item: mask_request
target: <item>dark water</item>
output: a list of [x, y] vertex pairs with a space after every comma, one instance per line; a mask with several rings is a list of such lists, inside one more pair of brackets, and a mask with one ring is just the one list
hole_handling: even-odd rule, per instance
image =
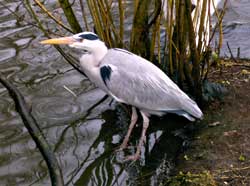
[[[250, 1], [248, 0], [228, 0], [227, 9], [223, 22], [223, 35], [224, 33], [223, 44], [221, 50], [221, 56], [225, 57], [229, 57], [231, 56], [229, 50], [227, 46], [227, 42], [229, 44], [230, 48], [231, 49], [234, 56], [235, 57], [237, 57], [238, 49], [239, 47], [240, 52], [239, 56], [241, 57], [239, 58], [250, 58], [250, 36], [249, 38], [250, 32]], [[223, 0], [220, 4], [221, 5], [223, 4]]]
[[[22, 93], [31, 107], [32, 112], [54, 150], [63, 172], [65, 182], [71, 185], [158, 185], [157, 181], [165, 180], [174, 165], [175, 158], [180, 152], [187, 138], [189, 131], [186, 120], [172, 115], [162, 118], [152, 118], [147, 137], [147, 143], [143, 151], [141, 161], [123, 163], [124, 156], [134, 153], [136, 145], [140, 136], [141, 128], [140, 124], [132, 134], [130, 146], [127, 150], [120, 152], [115, 151], [121, 142], [128, 128], [129, 116], [127, 109], [112, 102], [108, 99], [92, 108], [105, 94], [100, 90], [96, 88], [84, 77], [67, 64], [53, 47], [40, 45], [39, 41], [45, 38], [39, 30], [22, 20], [28, 16], [20, 1], [10, 1], [0, 0], [8, 8], [22, 18], [17, 19], [7, 8], [0, 4], [0, 70]], [[24, 126], [21, 119], [15, 110], [14, 105], [5, 88], [0, 85], [0, 185], [16, 186], [37, 185], [50, 185], [46, 165]], [[246, 1], [229, 6], [224, 25], [224, 43], [227, 41], [232, 43], [231, 47], [233, 51], [237, 48], [241, 47], [241, 57], [250, 57], [248, 36], [250, 32], [250, 25], [248, 21], [250, 3]], [[227, 56], [227, 50], [224, 44], [222, 50]], [[55, 1], [50, 1], [52, 7], [56, 6]], [[66, 88], [72, 90], [77, 96], [70, 93]]]

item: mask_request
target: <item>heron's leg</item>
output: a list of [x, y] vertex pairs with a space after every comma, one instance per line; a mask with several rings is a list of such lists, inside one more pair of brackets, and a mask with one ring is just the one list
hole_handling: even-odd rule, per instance
[[129, 127], [129, 128], [125, 137], [122, 144], [121, 145], [119, 149], [120, 150], [121, 150], [127, 147], [127, 144], [129, 140], [129, 138], [134, 127], [137, 121], [138, 117], [137, 112], [135, 107], [132, 107], [132, 112], [131, 121]]
[[137, 147], [136, 153], [134, 155], [130, 156], [129, 156], [125, 159], [130, 160], [137, 160], [140, 156], [140, 154], [143, 143], [144, 142], [146, 141], [146, 131], [149, 125], [149, 119], [147, 115], [142, 111], [140, 111], [143, 118], [143, 128], [142, 133], [140, 138], [139, 143]]

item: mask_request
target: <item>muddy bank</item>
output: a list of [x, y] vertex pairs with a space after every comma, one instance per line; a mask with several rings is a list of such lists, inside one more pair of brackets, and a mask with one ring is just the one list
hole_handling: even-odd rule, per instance
[[[209, 106], [205, 112], [205, 118], [201, 123], [200, 129], [195, 136], [188, 149], [178, 157], [177, 167], [175, 169], [175, 174], [180, 176], [179, 172], [195, 174], [196, 176], [207, 174], [210, 179], [210, 185], [231, 185], [235, 186], [250, 185], [250, 114], [250, 61], [244, 61], [236, 62], [230, 61], [222, 61], [222, 66], [221, 70], [215, 70], [209, 75], [211, 76], [210, 80], [214, 82], [219, 82], [224, 84], [229, 91], [222, 101], [215, 101]], [[194, 185], [190, 181], [190, 185]], [[185, 173], [184, 176], [188, 176]]]

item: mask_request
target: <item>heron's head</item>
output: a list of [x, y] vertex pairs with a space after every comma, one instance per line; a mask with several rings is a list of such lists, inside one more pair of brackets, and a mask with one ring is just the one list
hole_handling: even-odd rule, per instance
[[71, 47], [81, 49], [85, 51], [92, 52], [99, 49], [101, 47], [106, 47], [104, 43], [104, 42], [101, 41], [97, 35], [91, 32], [81, 32], [83, 33], [79, 33], [72, 36], [67, 37], [55, 38], [42, 41], [40, 42], [43, 44], [65, 44], [70, 46]]

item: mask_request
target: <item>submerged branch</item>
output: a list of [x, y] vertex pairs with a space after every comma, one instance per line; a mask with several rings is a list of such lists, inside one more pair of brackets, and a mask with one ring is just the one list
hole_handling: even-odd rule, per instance
[[19, 113], [21, 117], [24, 124], [32, 138], [36, 144], [43, 157], [46, 162], [50, 176], [52, 186], [63, 186], [64, 184], [62, 173], [57, 160], [54, 154], [43, 133], [35, 119], [32, 115], [23, 96], [16, 87], [13, 86], [9, 81], [4, 78], [2, 74], [0, 74], [0, 81], [8, 91], [13, 100], [14, 100], [17, 112]]
[[237, 63], [237, 61], [234, 56], [228, 42], [226, 42], [227, 46], [228, 49], [232, 60], [236, 63]]

